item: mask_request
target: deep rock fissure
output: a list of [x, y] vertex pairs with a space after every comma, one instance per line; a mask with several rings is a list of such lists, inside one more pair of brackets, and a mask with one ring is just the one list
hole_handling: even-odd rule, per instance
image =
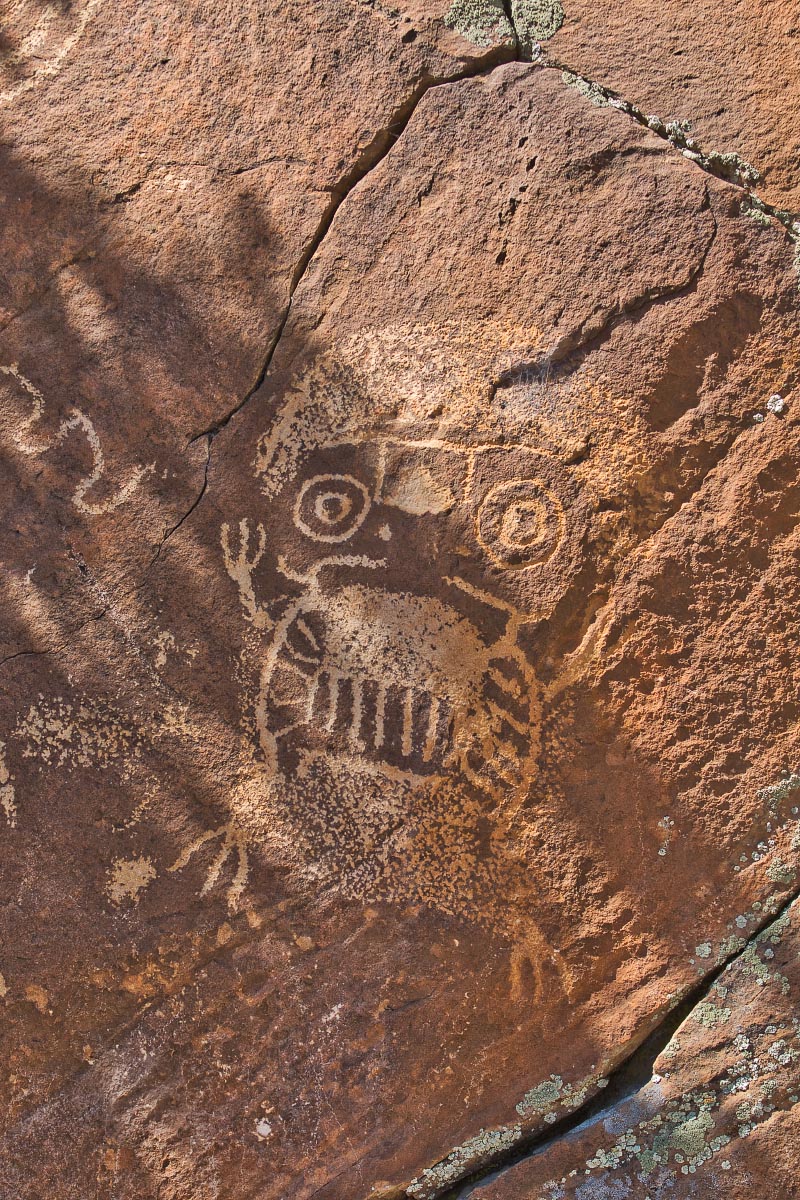
[[[766, 929], [781, 918], [800, 897], [800, 888], [796, 888], [779, 907], [772, 909], [740, 948], [730, 955], [669, 1007], [664, 1016], [643, 1040], [607, 1074], [608, 1086], [595, 1094], [581, 1106], [543, 1130], [520, 1136], [515, 1143], [485, 1161], [480, 1167], [440, 1190], [429, 1193], [429, 1200], [465, 1200], [481, 1185], [488, 1184], [521, 1162], [544, 1153], [548, 1148], [576, 1130], [598, 1119], [638, 1093], [652, 1078], [654, 1064], [675, 1033], [723, 974], [755, 944]], [[409, 1191], [400, 1191], [397, 1200], [414, 1200]], [[451, 1150], [437, 1161], [442, 1163], [455, 1151]]]
[[503, 9], [513, 35], [515, 57], [517, 61], [524, 61], [519, 34], [513, 17], [511, 0], [503, 0]]

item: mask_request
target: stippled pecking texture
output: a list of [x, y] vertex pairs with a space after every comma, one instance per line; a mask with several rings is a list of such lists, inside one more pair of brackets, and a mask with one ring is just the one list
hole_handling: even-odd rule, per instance
[[[432, 1200], [593, 1104], [640, 1044], [729, 960], [736, 963], [698, 1003], [675, 1081], [650, 1096], [640, 1141], [595, 1139], [586, 1187], [625, 1187], [615, 1170], [683, 1183], [723, 1169], [713, 1141], [729, 1134], [729, 1100], [694, 1101], [718, 1062], [734, 1070], [740, 1025], [757, 1061], [793, 1051], [785, 1021], [752, 1049], [748, 997], [791, 999], [791, 909], [774, 948], [759, 932], [798, 889], [800, 747], [797, 740], [798, 277], [793, 230], [659, 129], [650, 129], [585, 76], [545, 64], [574, 17], [552, 4], [317, 3], [48, 5], [19, 0], [2, 51], [4, 261], [0, 355], [4, 594], [0, 670], [1, 1048], [6, 1096], [0, 1135], [0, 1197], [65, 1200]], [[767, 1098], [749, 1063], [746, 1147], [792, 1116], [789, 1101]], [[730, 1177], [775, 1189], [792, 1175], [790, 1132], [778, 1159], [730, 1158]], [[540, 1182], [571, 1188], [573, 1133]], [[538, 1199], [539, 1176], [521, 1173], [510, 1196]]]

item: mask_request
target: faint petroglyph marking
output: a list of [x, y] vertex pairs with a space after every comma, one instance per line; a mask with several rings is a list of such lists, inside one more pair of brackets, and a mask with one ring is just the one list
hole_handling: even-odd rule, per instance
[[208, 843], [221, 838], [221, 846], [209, 868], [200, 894], [206, 896], [216, 885], [226, 861], [232, 857], [236, 857], [238, 865], [232, 881], [227, 890], [227, 900], [229, 908], [237, 909], [246, 885], [249, 872], [249, 864], [246, 838], [240, 830], [231, 822], [217, 828], [205, 831], [184, 848], [174, 863], [167, 869], [171, 872], [177, 872], [185, 868], [196, 853]]
[[4, 17], [5, 32], [9, 41], [12, 34], [17, 33], [18, 40], [0, 53], [0, 104], [8, 104], [49, 78], [56, 76], [62, 68], [66, 59], [81, 38], [89, 22], [105, 0], [87, 0], [69, 5], [53, 2], [41, 4], [36, 0], [17, 0]]
[[[541, 737], [541, 689], [526, 640], [530, 629], [555, 608], [578, 570], [587, 512], [569, 472], [551, 453], [504, 433], [502, 410], [488, 415], [487, 383], [536, 342], [536, 335], [490, 331], [491, 354], [467, 330], [453, 328], [439, 338], [427, 330], [411, 348], [398, 331], [380, 331], [348, 344], [345, 355], [325, 355], [290, 383], [283, 412], [256, 445], [255, 471], [265, 503], [252, 538], [253, 517], [239, 519], [238, 549], [233, 547], [230, 524], [221, 526], [223, 559], [251, 628], [240, 670], [255, 685], [247, 700], [264, 763], [260, 800], [266, 829], [286, 829], [317, 876], [355, 898], [419, 903], [492, 928], [512, 942], [511, 983], [514, 996], [547, 987], [546, 971], [569, 992], [572, 974], [529, 913], [504, 901], [526, 871], [509, 847], [520, 842], [512, 833], [537, 777]], [[455, 384], [446, 370], [454, 359]]]
[[15, 828], [18, 816], [13, 779], [6, 762], [5, 753], [6, 747], [4, 742], [0, 741], [0, 808], [3, 812], [8, 825]]
[[156, 870], [150, 858], [145, 856], [140, 856], [129, 859], [118, 859], [111, 864], [106, 892], [109, 899], [113, 904], [118, 906], [127, 900], [137, 903], [141, 894], [156, 876]]
[[30, 1003], [43, 1015], [52, 1011], [49, 1008], [50, 999], [49, 994], [45, 988], [37, 984], [27, 984], [24, 989], [24, 997]]
[[87, 698], [74, 703], [59, 696], [46, 699], [40, 696], [38, 702], [30, 707], [28, 713], [18, 721], [12, 736], [21, 743], [21, 757], [36, 760], [39, 765], [70, 769], [87, 768], [107, 769], [121, 759], [128, 768], [141, 752], [141, 735], [112, 710], [98, 700]]
[[167, 631], [163, 631], [154, 638], [155, 645], [159, 648], [155, 660], [155, 665], [157, 670], [162, 670], [167, 665], [168, 653], [174, 651], [177, 645], [176, 640], [173, 634]]
[[381, 428], [425, 425], [431, 434], [442, 439], [444, 427], [470, 431], [475, 441], [487, 441], [500, 430], [489, 398], [496, 381], [520, 361], [536, 360], [544, 342], [540, 331], [488, 321], [477, 323], [446, 322], [436, 326], [416, 324], [399, 325], [379, 330], [368, 329], [348, 339], [334, 354], [323, 355], [289, 385], [280, 417], [258, 441], [254, 463], [266, 496], [278, 489], [297, 468], [297, 460], [319, 444], [319, 430], [325, 430], [328, 442], [368, 436]]
[[129, 477], [106, 501], [92, 503], [85, 495], [100, 482], [105, 472], [105, 460], [101, 444], [91, 419], [76, 408], [60, 424], [52, 437], [36, 438], [34, 428], [44, 417], [45, 403], [42, 393], [20, 372], [17, 364], [0, 365], [0, 373], [15, 382], [30, 400], [31, 407], [29, 415], [12, 423], [7, 419], [5, 423], [10, 429], [11, 440], [19, 452], [28, 456], [39, 456], [63, 442], [73, 429], [82, 431], [88, 443], [92, 457], [92, 471], [77, 484], [72, 496], [72, 502], [79, 511], [88, 515], [102, 515], [114, 510], [127, 501], [146, 475], [154, 471], [155, 463], [145, 467], [138, 465], [133, 468]]

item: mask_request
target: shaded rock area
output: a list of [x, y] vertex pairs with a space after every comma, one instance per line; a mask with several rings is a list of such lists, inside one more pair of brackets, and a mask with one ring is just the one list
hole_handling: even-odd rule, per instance
[[0, 642], [0, 1004], [0, 1196], [15, 1200], [422, 1200], [469, 1195], [492, 1200], [798, 1195], [800, 758], [797, 686], [800, 517], [798, 127], [790, 15], [767, 4], [741, 70], [729, 66], [750, 6], [585, 9], [548, 0], [336, 0], [238, 4], [14, 0], [0, 40], [3, 223], [0, 286], [1, 603]]

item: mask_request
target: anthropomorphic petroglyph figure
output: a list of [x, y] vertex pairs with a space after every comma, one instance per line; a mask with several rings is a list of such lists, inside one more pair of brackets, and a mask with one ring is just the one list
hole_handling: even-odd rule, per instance
[[526, 649], [526, 634], [558, 602], [575, 571], [583, 529], [579, 500], [568, 474], [555, 458], [533, 447], [448, 431], [437, 437], [416, 422], [381, 419], [355, 391], [344, 371], [326, 365], [297, 384], [297, 396], [259, 445], [256, 463], [265, 501], [257, 519], [222, 526], [224, 560], [252, 626], [264, 633], [255, 703], [257, 731], [274, 808], [289, 818], [316, 861], [334, 864], [338, 881], [355, 895], [420, 901], [464, 917], [503, 907], [497, 893], [506, 838], [536, 772], [541, 722], [536, 666]]

